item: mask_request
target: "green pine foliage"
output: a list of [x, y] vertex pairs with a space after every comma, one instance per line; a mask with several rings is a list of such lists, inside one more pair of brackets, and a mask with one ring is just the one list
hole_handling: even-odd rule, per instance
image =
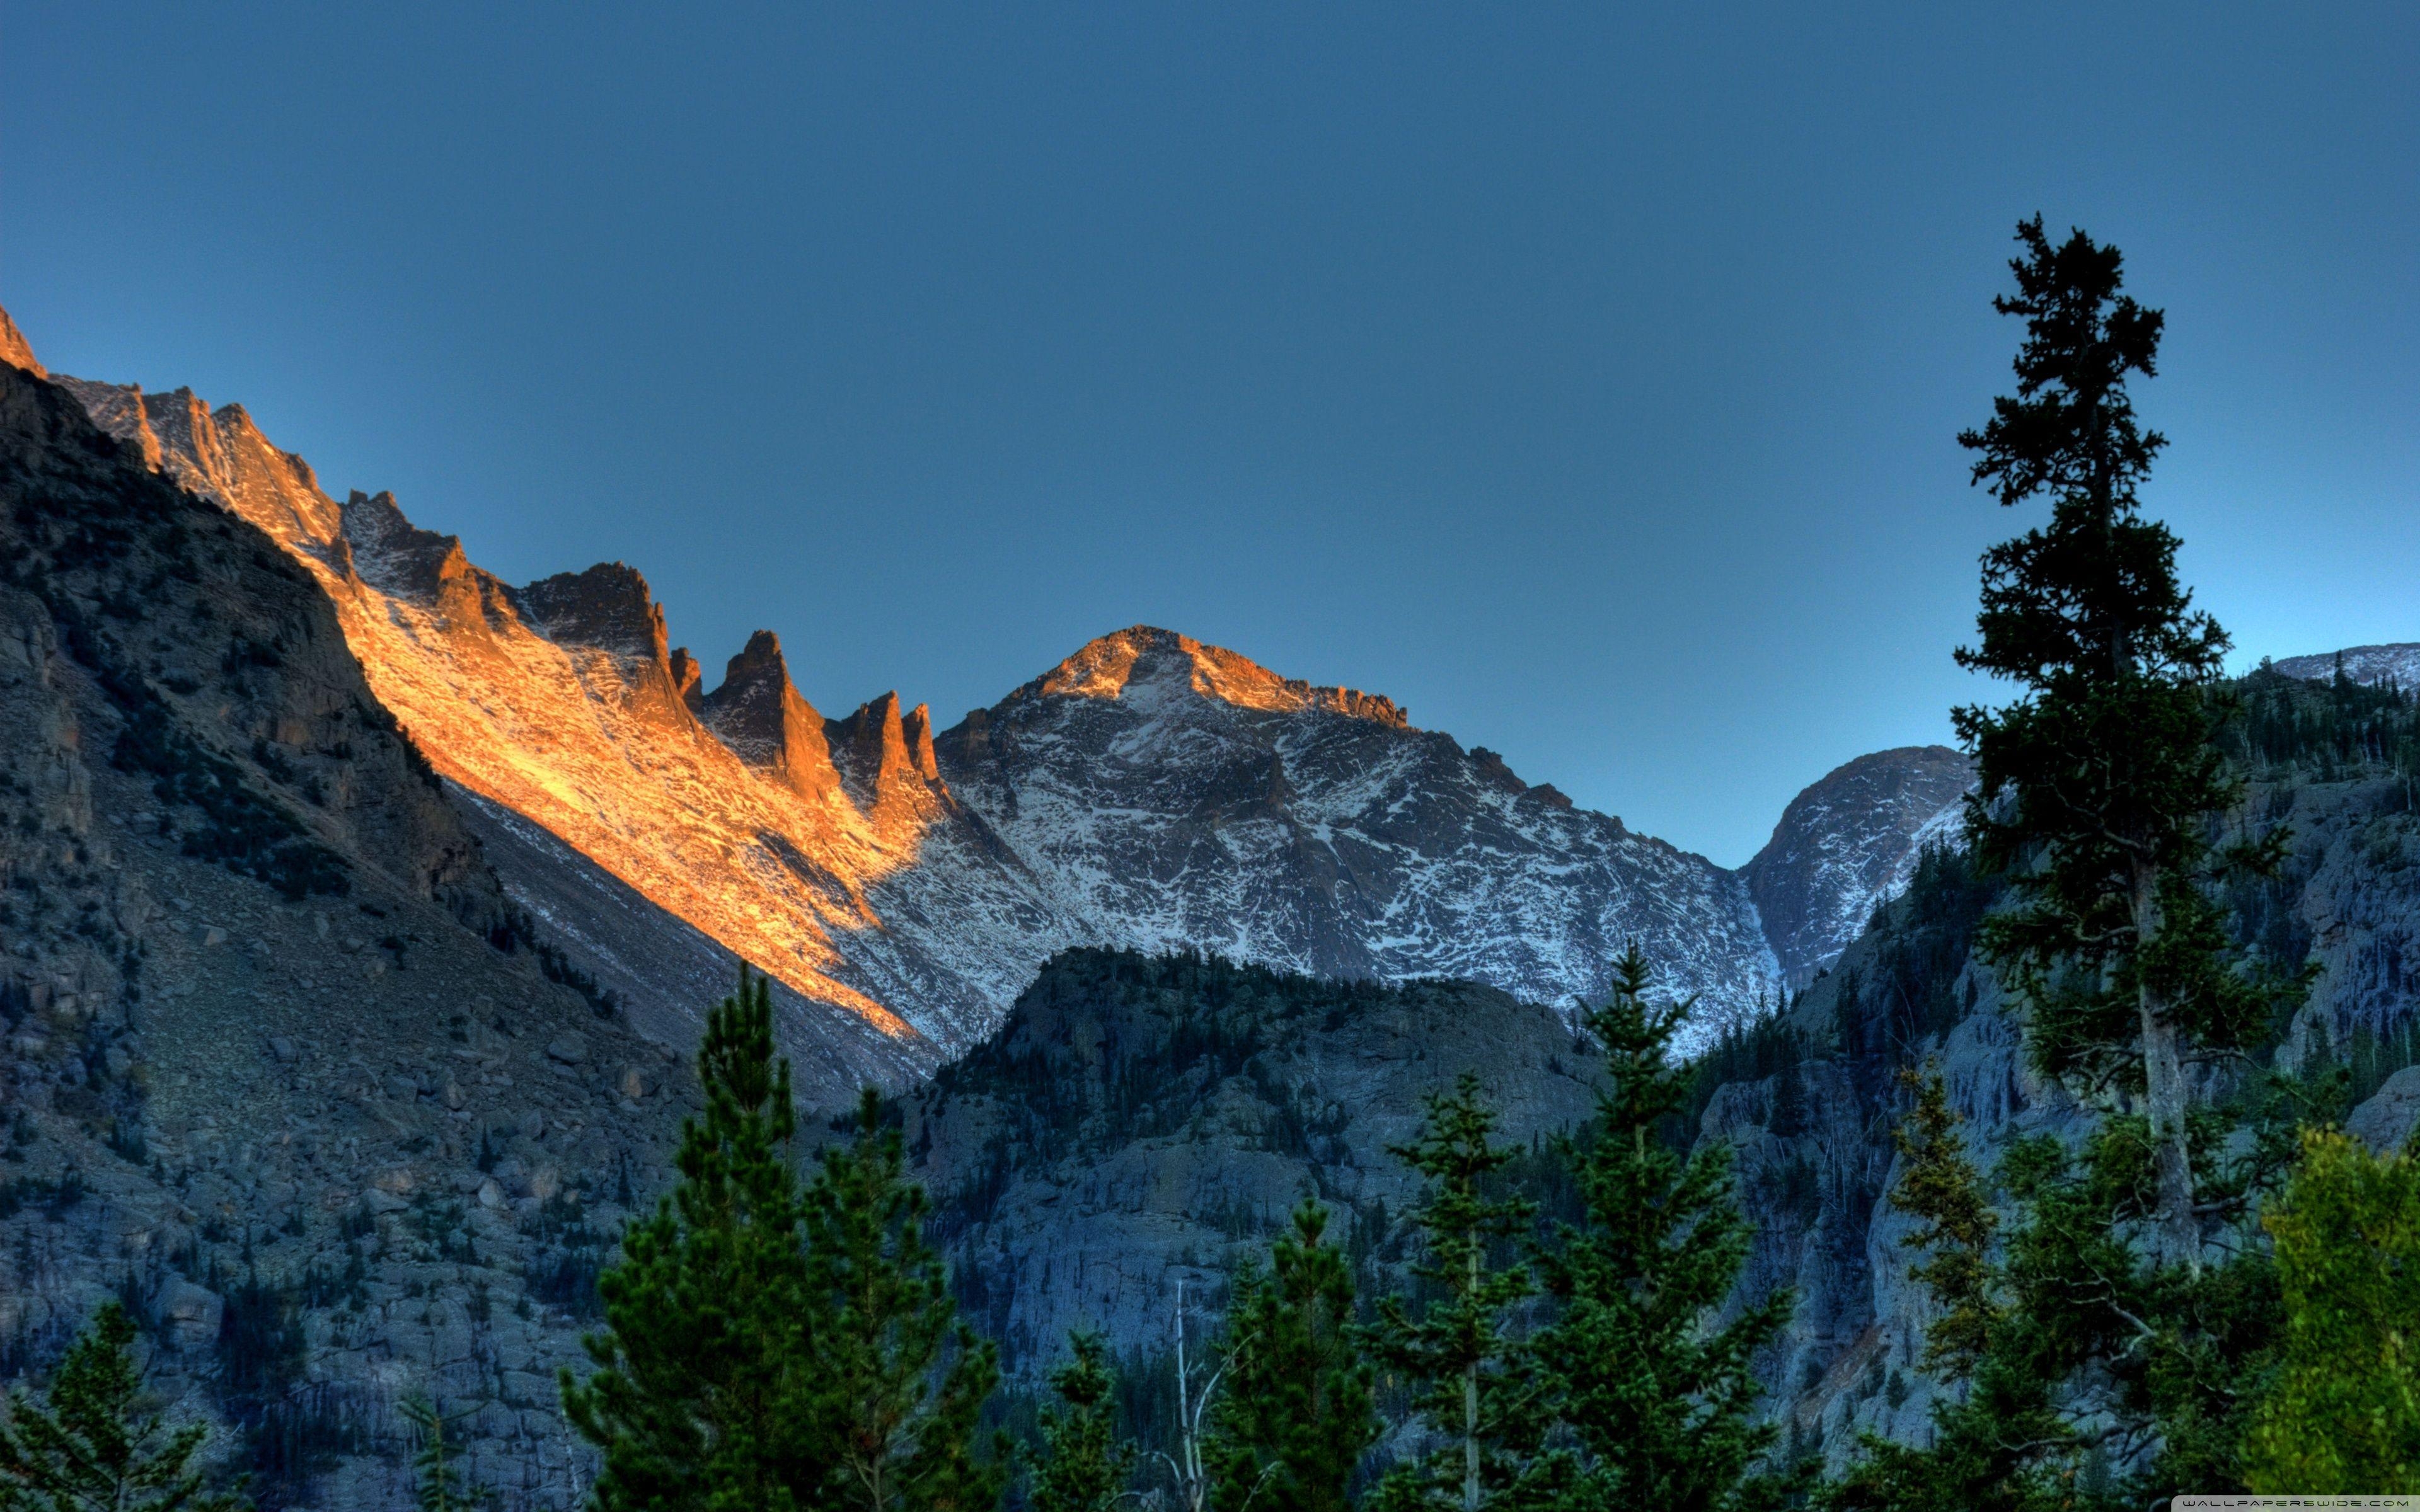
[[2280, 1365], [2257, 1407], [2245, 1449], [2247, 1485], [2254, 1492], [2318, 1494], [2420, 1493], [2420, 1159], [2410, 1150], [2378, 1156], [2342, 1132], [2316, 1131], [2304, 1134], [2302, 1166], [2262, 1222], [2275, 1242], [2285, 1317]]
[[1635, 946], [1615, 966], [1612, 1000], [1588, 1021], [1606, 1055], [1609, 1085], [1600, 1092], [1591, 1137], [1573, 1153], [1586, 1214], [1538, 1264], [1557, 1315], [1534, 1340], [1536, 1358], [1575, 1453], [1562, 1505], [1574, 1509], [1663, 1507], [1737, 1512], [1789, 1505], [1812, 1471], [1767, 1464], [1780, 1430], [1758, 1419], [1753, 1358], [1785, 1325], [1794, 1301], [1786, 1290], [1751, 1303], [1719, 1327], [1714, 1321], [1745, 1261], [1751, 1234], [1735, 1203], [1729, 1149], [1715, 1145], [1683, 1155], [1661, 1135], [1689, 1095], [1690, 1072], [1671, 1056], [1671, 1043], [1688, 1005], [1648, 1002], [1649, 966]]
[[978, 1434], [978, 1423], [999, 1378], [996, 1350], [960, 1321], [941, 1259], [923, 1234], [928, 1201], [923, 1188], [907, 1179], [905, 1150], [897, 1129], [884, 1125], [880, 1102], [871, 1088], [863, 1093], [849, 1142], [827, 1149], [802, 1203], [813, 1366], [796, 1401], [798, 1418], [826, 1462], [819, 1506], [861, 1512], [986, 1512], [998, 1503], [1010, 1464], [1004, 1437]]
[[1293, 1232], [1275, 1240], [1267, 1266], [1249, 1265], [1235, 1280], [1229, 1316], [1223, 1389], [1212, 1404], [1210, 1442], [1204, 1453], [1214, 1512], [1346, 1512], [1355, 1473], [1382, 1427], [1373, 1405], [1373, 1370], [1358, 1347], [1353, 1277], [1342, 1251], [1325, 1240], [1327, 1211], [1308, 1198], [1295, 1211]]
[[653, 1214], [627, 1229], [621, 1258], [598, 1281], [607, 1327], [582, 1342], [597, 1368], [582, 1383], [561, 1378], [566, 1416], [604, 1458], [592, 1497], [599, 1512], [761, 1512], [813, 1504], [821, 1489], [820, 1465], [795, 1408], [813, 1372], [799, 1192], [789, 1152], [794, 1122], [788, 1064], [773, 1056], [769, 985], [743, 973], [738, 993], [711, 1011], [698, 1059], [706, 1109], [684, 1124], [676, 1162], [681, 1180]]
[[1044, 1410], [1040, 1422], [1043, 1448], [1026, 1502], [1031, 1512], [1110, 1512], [1125, 1491], [1139, 1456], [1135, 1444], [1116, 1438], [1112, 1420], [1116, 1381], [1102, 1337], [1096, 1333], [1078, 1333], [1070, 1336], [1070, 1358], [1052, 1370], [1047, 1380], [1061, 1405]]
[[1978, 647], [1959, 650], [1961, 665], [2015, 682], [2024, 692], [2006, 708], [1962, 707], [1953, 718], [1980, 769], [1968, 823], [1978, 860], [2010, 873], [2018, 904], [1986, 922], [1981, 946], [2029, 1011], [2028, 1049], [2040, 1069], [2092, 1090], [2127, 1087], [2145, 1099], [2158, 1187], [2152, 1216], [2156, 1253], [2169, 1264], [2200, 1263], [2184, 1058], [2197, 1048], [2240, 1049], [2264, 1037], [2294, 984], [2241, 970], [2208, 884], [2224, 869], [2273, 869], [2286, 835], [2220, 853], [2211, 845], [2211, 820], [2236, 805], [2242, 788], [2211, 735], [2226, 710], [2215, 684], [2228, 639], [2177, 579], [2175, 533], [2139, 513], [2139, 489], [2165, 439], [2138, 425], [2128, 378], [2154, 374], [2164, 317], [2123, 293], [2121, 255], [2079, 231], [2054, 245], [2038, 216], [2018, 227], [2017, 293], [1994, 298], [1994, 308], [2025, 320], [2015, 393], [1996, 399], [1992, 420], [1959, 440], [1978, 455], [1972, 475], [2008, 507], [2048, 497], [2050, 520], [1984, 554]]
[[122, 1305], [105, 1301], [64, 1357], [43, 1404], [22, 1389], [12, 1393], [0, 1422], [0, 1512], [243, 1512], [253, 1504], [240, 1495], [208, 1491], [206, 1476], [193, 1462], [209, 1434], [206, 1425], [194, 1424], [172, 1430], [143, 1402], [142, 1375], [132, 1356], [137, 1329]]
[[1430, 1094], [1422, 1126], [1413, 1143], [1389, 1150], [1429, 1181], [1415, 1217], [1424, 1255], [1412, 1273], [1431, 1296], [1416, 1319], [1400, 1295], [1380, 1300], [1370, 1350], [1379, 1364], [1414, 1386], [1413, 1406], [1441, 1443], [1432, 1452], [1393, 1468], [1381, 1487], [1380, 1503], [1389, 1512], [1456, 1508], [1472, 1512], [1508, 1494], [1523, 1480], [1540, 1439], [1534, 1376], [1511, 1328], [1513, 1312], [1534, 1290], [1527, 1267], [1494, 1264], [1495, 1257], [1533, 1227], [1535, 1205], [1518, 1196], [1490, 1195], [1517, 1150], [1493, 1143], [1497, 1121], [1474, 1073], [1464, 1072], [1451, 1091]]

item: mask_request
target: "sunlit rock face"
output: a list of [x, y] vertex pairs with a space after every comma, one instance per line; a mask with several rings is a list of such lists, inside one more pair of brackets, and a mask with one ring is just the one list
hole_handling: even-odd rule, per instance
[[1830, 964], [1864, 931], [1876, 907], [1905, 891], [1924, 847], [1952, 842], [1962, 833], [1963, 799], [1974, 779], [1971, 760], [1947, 747], [1895, 748], [1861, 756], [1837, 768], [1798, 795], [1785, 810], [1769, 841], [1744, 872], [1765, 932], [1792, 988], [1803, 987]]
[[[1837, 873], [1767, 894], [1795, 921], [1770, 945], [1753, 872], [1732, 872], [1521, 780], [1497, 754], [1418, 727], [1386, 697], [1287, 679], [1231, 652], [1149, 626], [1109, 634], [947, 733], [892, 692], [828, 719], [791, 683], [777, 638], [760, 631], [710, 687], [636, 569], [612, 563], [516, 587], [473, 565], [455, 538], [417, 529], [387, 493], [330, 498], [302, 460], [271, 445], [239, 407], [63, 378], [95, 419], [163, 473], [258, 525], [309, 569], [329, 595], [373, 687], [446, 778], [480, 801], [472, 810], [516, 900], [593, 955], [644, 1016], [695, 1023], [705, 1003], [697, 984], [724, 951], [772, 975], [795, 1003], [783, 1028], [795, 1053], [892, 1086], [915, 1077], [988, 1034], [1046, 957], [1067, 947], [1192, 948], [1325, 976], [1393, 981], [1453, 975], [1555, 1005], [1601, 995], [1607, 963], [1636, 940], [1676, 990], [1699, 995], [1697, 1039], [1776, 996], [1786, 964], [1845, 941], [1838, 925], [1902, 884], [1914, 840], [1899, 795], [1851, 795], [1804, 827], [1853, 830]], [[632, 928], [632, 896], [673, 916], [673, 928]], [[595, 886], [565, 880], [570, 854], [601, 870]]]

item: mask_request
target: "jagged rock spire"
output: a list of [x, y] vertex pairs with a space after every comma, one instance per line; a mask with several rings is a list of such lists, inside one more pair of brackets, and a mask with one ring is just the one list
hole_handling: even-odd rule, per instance
[[699, 715], [711, 732], [742, 761], [768, 773], [804, 796], [817, 799], [836, 792], [841, 782], [827, 744], [827, 722], [798, 692], [787, 672], [779, 640], [771, 630], [755, 630], [742, 651], [729, 659], [721, 685], [703, 699]]

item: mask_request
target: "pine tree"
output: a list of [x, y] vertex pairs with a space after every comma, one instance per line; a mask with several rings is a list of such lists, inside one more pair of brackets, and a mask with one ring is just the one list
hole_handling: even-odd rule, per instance
[[2323, 1494], [2420, 1493], [2420, 1156], [2409, 1151], [2374, 1157], [2359, 1141], [2338, 1132], [2312, 1132], [2304, 1135], [2303, 1165], [2262, 1222], [2276, 1242], [2286, 1311], [2281, 1365], [2257, 1410], [2246, 1450], [2248, 1486], [2256, 1492]]
[[138, 1331], [121, 1305], [104, 1302], [64, 1356], [43, 1406], [21, 1388], [11, 1394], [0, 1424], [0, 1512], [246, 1512], [252, 1503], [239, 1495], [207, 1493], [204, 1474], [191, 1464], [209, 1432], [201, 1423], [166, 1432], [160, 1415], [141, 1411], [142, 1379], [132, 1351]]
[[434, 1402], [426, 1396], [408, 1396], [400, 1405], [401, 1413], [420, 1440], [413, 1455], [414, 1479], [414, 1504], [419, 1512], [467, 1512], [491, 1503], [491, 1496], [466, 1490], [445, 1437], [446, 1419]]
[[1994, 1176], [2015, 1216], [1993, 1257], [1977, 1178], [1947, 1144], [1944, 1104], [1921, 1095], [1901, 1137], [1912, 1157], [1897, 1201], [1927, 1219], [1931, 1261], [1917, 1271], [1946, 1307], [1930, 1359], [1955, 1371], [1926, 1450], [1877, 1446], [1838, 1492], [1839, 1506], [1920, 1508], [1959, 1501], [1992, 1508], [2137, 1504], [2169, 1492], [2240, 1489], [2246, 1404], [2272, 1346], [2280, 1311], [2275, 1269], [2251, 1220], [2284, 1168], [2281, 1082], [2258, 1110], [2196, 1104], [2183, 1070], [2189, 1058], [2249, 1046], [2301, 993], [2304, 978], [2242, 962], [2210, 890], [2220, 872], [2273, 869], [2286, 835], [2219, 850], [2210, 839], [2242, 791], [2213, 737], [2233, 710], [2213, 686], [2227, 640], [2177, 580], [2174, 533], [2140, 516], [2138, 493], [2164, 440], [2138, 427], [2126, 383], [2153, 372], [2164, 318], [2123, 295], [2119, 255], [2079, 232], [2054, 247], [2039, 217], [2018, 227], [2017, 291], [1994, 306], [2026, 320], [2014, 393], [1961, 442], [1978, 454], [1973, 475], [2008, 506], [2048, 495], [2050, 521], [1985, 554], [1979, 649], [1959, 652], [1963, 665], [2015, 680], [2026, 692], [2005, 709], [1959, 709], [1954, 717], [1981, 771], [1967, 814], [1978, 860], [2009, 875], [2015, 905], [1985, 920], [1978, 943], [2023, 1010], [2028, 1056], [2100, 1112], [2080, 1149], [2040, 1136], [2011, 1143]]
[[1593, 1136], [1575, 1153], [1575, 1178], [1584, 1203], [1583, 1222], [1564, 1228], [1559, 1247], [1540, 1257], [1539, 1269], [1559, 1313], [1533, 1342], [1559, 1416], [1579, 1447], [1577, 1476], [1565, 1504], [1575, 1509], [1652, 1507], [1685, 1512], [1743, 1512], [1786, 1505], [1807, 1478], [1798, 1468], [1760, 1469], [1778, 1436], [1777, 1427], [1755, 1421], [1760, 1389], [1750, 1360], [1785, 1324], [1794, 1301], [1777, 1291], [1714, 1326], [1746, 1258], [1750, 1234], [1734, 1200], [1729, 1149], [1714, 1144], [1683, 1157], [1666, 1143], [1665, 1129], [1686, 1103], [1691, 1072], [1670, 1052], [1688, 1005], [1650, 1005], [1648, 963], [1634, 946], [1615, 966], [1611, 1000], [1588, 1020], [1606, 1054], [1610, 1085], [1600, 1090]]
[[1070, 1335], [1071, 1357], [1051, 1371], [1047, 1381], [1062, 1403], [1041, 1413], [1043, 1452], [1027, 1502], [1032, 1512], [1109, 1512], [1125, 1492], [1137, 1459], [1135, 1444], [1115, 1440], [1109, 1401], [1114, 1383], [1103, 1340], [1097, 1333], [1080, 1332]]
[[1380, 1430], [1372, 1395], [1373, 1370], [1357, 1345], [1354, 1282], [1342, 1252], [1325, 1241], [1326, 1210], [1308, 1198], [1293, 1213], [1293, 1232], [1276, 1239], [1266, 1266], [1250, 1265], [1236, 1279], [1229, 1317], [1224, 1390], [1213, 1405], [1211, 1443], [1205, 1451], [1215, 1512], [1347, 1512], [1352, 1476]]
[[870, 1088], [862, 1096], [848, 1143], [828, 1148], [802, 1202], [808, 1258], [804, 1291], [812, 1321], [814, 1370], [799, 1398], [800, 1418], [827, 1468], [816, 1505], [857, 1512], [989, 1512], [1000, 1497], [1010, 1461], [1001, 1435], [978, 1436], [979, 1418], [998, 1379], [996, 1350], [959, 1320], [941, 1260], [922, 1234], [928, 1201], [922, 1187], [907, 1180], [901, 1134], [884, 1124], [878, 1098]]
[[706, 1108], [684, 1123], [676, 1161], [681, 1180], [652, 1215], [626, 1230], [621, 1259], [598, 1280], [608, 1328], [582, 1342], [597, 1368], [582, 1383], [561, 1376], [566, 1413], [577, 1430], [604, 1453], [592, 1498], [601, 1512], [775, 1512], [809, 1504], [821, 1484], [820, 1465], [792, 1407], [813, 1370], [797, 1184], [789, 1155], [794, 1121], [788, 1062], [773, 1056], [769, 985], [743, 969], [738, 992], [710, 1013], [698, 1062]]
[[2018, 227], [2017, 293], [1994, 298], [1995, 310], [2025, 319], [2014, 395], [1997, 398], [1992, 420], [1959, 441], [1978, 454], [1972, 475], [2008, 507], [2048, 495], [2050, 521], [1984, 554], [1978, 647], [1959, 650], [1960, 664], [2018, 683], [2024, 695], [2005, 708], [1962, 707], [1953, 719], [1980, 769], [1967, 821], [1979, 860], [2011, 872], [2020, 905], [1986, 922], [1981, 945], [2029, 1010], [2028, 1050], [2043, 1072], [2096, 1088], [2122, 1086], [2143, 1096], [2157, 1187], [2150, 1216], [2158, 1259], [2192, 1269], [2201, 1262], [2185, 1059], [2195, 1047], [2241, 1048], [2265, 1029], [2290, 984], [2236, 971], [2220, 913], [2204, 888], [2217, 866], [2273, 866], [2284, 838], [2214, 856], [2211, 823], [2241, 795], [2211, 737], [2214, 682], [2229, 640], [2177, 579], [2175, 534], [2139, 513], [2139, 490], [2165, 440], [2139, 427], [2127, 386], [2131, 375], [2154, 376], [2164, 316], [2122, 293], [2121, 255], [2078, 231], [2054, 247], [2039, 216]]
[[1415, 1407], [1449, 1443], [1419, 1459], [1397, 1467], [1383, 1485], [1382, 1503], [1391, 1512], [1451, 1508], [1473, 1512], [1519, 1479], [1538, 1437], [1532, 1385], [1517, 1343], [1507, 1333], [1510, 1313], [1533, 1290], [1527, 1270], [1491, 1266], [1488, 1252], [1529, 1232], [1534, 1206], [1519, 1197], [1489, 1197], [1482, 1189], [1517, 1153], [1492, 1142], [1497, 1121], [1474, 1073], [1465, 1072], [1450, 1092], [1429, 1095], [1423, 1126], [1412, 1143], [1389, 1150], [1430, 1181], [1416, 1215], [1425, 1253], [1412, 1273], [1435, 1294], [1415, 1320], [1398, 1295], [1381, 1300], [1371, 1350], [1380, 1364], [1416, 1384]]

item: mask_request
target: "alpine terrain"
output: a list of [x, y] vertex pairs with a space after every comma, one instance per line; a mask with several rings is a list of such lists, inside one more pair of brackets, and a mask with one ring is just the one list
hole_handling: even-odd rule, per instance
[[241, 407], [62, 377], [95, 422], [164, 475], [261, 529], [320, 584], [370, 687], [445, 779], [514, 902], [642, 1022], [677, 1041], [742, 959], [785, 987], [784, 1038], [814, 1099], [843, 1098], [861, 1079], [898, 1088], [982, 1040], [1049, 954], [1079, 944], [1148, 950], [1192, 947], [1289, 970], [1393, 982], [1453, 976], [1557, 1005], [1598, 995], [1609, 959], [1637, 939], [1678, 988], [1701, 998], [1700, 1037], [1745, 1017], [1839, 949], [1907, 870], [1956, 773], [1938, 752], [1886, 752], [1829, 779], [1820, 808], [1802, 798], [1763, 857], [1734, 872], [1521, 780], [1493, 753], [1420, 728], [1387, 698], [1282, 678], [1233, 653], [1150, 626], [1103, 636], [993, 706], [937, 733], [930, 713], [890, 693], [828, 719], [791, 683], [776, 635], [757, 632], [709, 686], [698, 658], [670, 644], [664, 613], [638, 572], [616, 563], [512, 586], [473, 565], [458, 539], [418, 530], [387, 493], [333, 499], [302, 459], [273, 446]]

